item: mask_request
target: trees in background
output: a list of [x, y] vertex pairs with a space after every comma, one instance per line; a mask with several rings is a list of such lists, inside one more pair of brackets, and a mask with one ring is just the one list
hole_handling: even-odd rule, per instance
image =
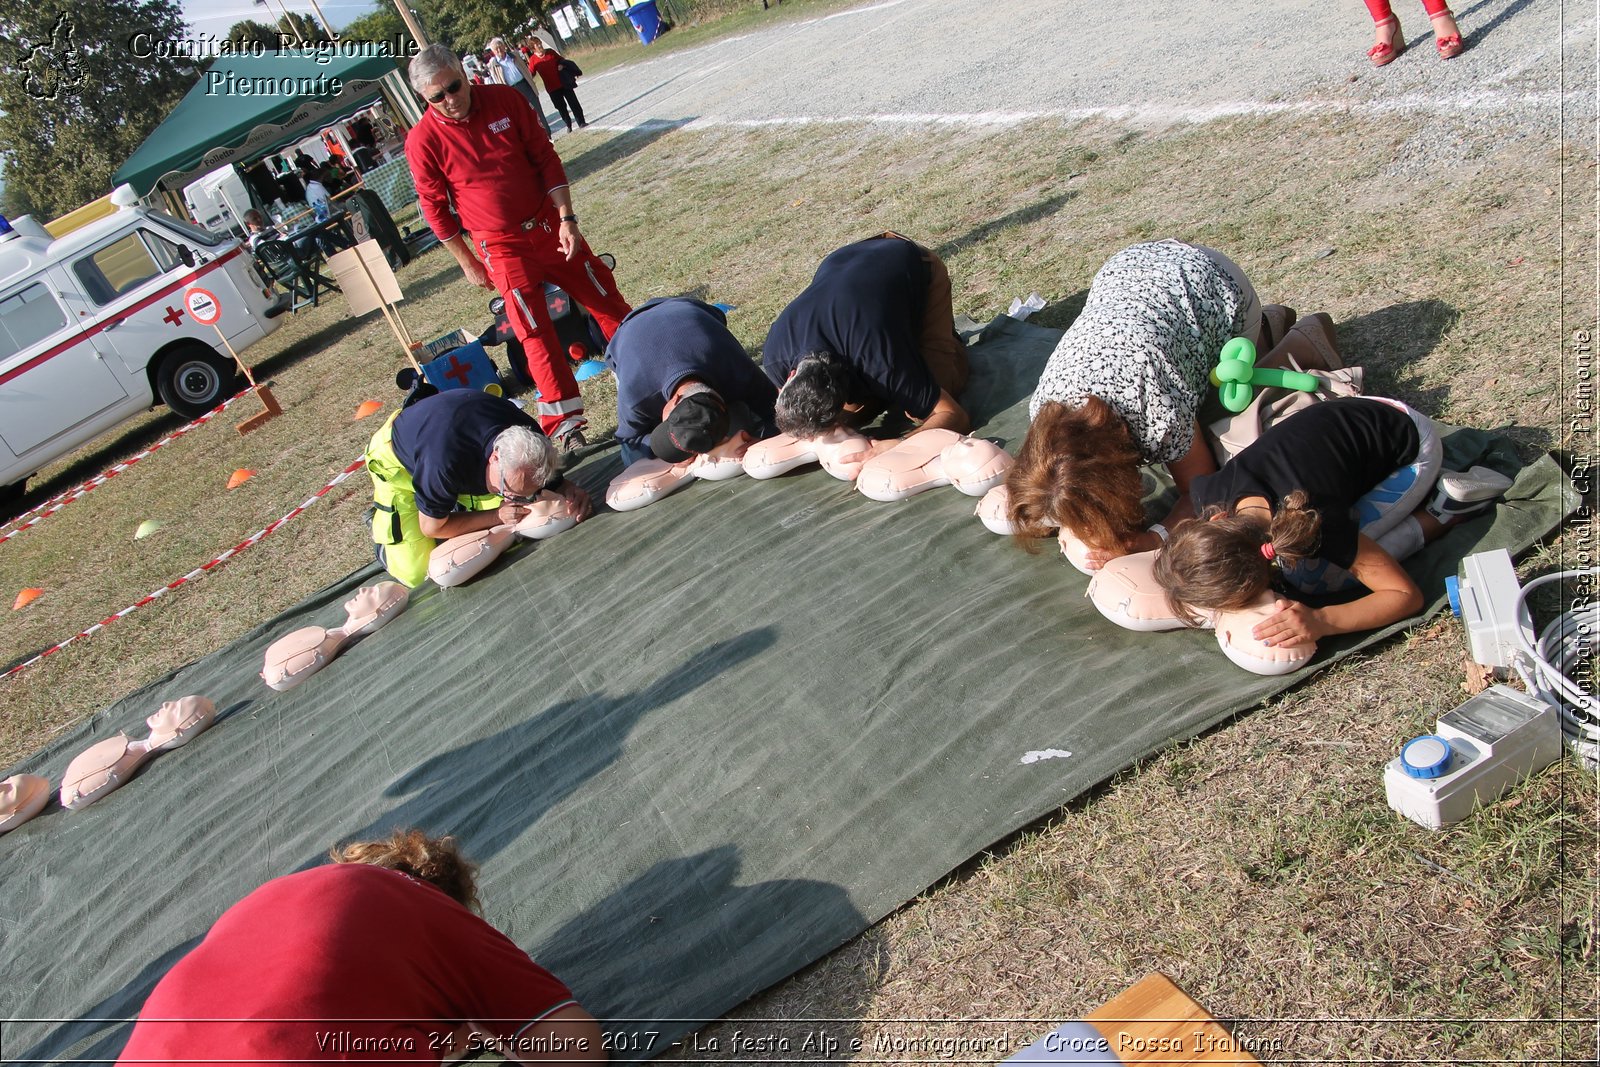
[[111, 177], [193, 84], [197, 66], [193, 60], [138, 54], [141, 42], [181, 41], [190, 35], [177, 0], [0, 0], [0, 156], [3, 160], [7, 206], [23, 206], [50, 218], [104, 195], [111, 188]]

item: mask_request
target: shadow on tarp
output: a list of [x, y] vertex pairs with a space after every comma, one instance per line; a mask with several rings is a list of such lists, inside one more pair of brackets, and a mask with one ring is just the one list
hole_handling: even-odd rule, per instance
[[[379, 839], [398, 829], [421, 828], [458, 837], [475, 863], [488, 863], [591, 778], [620, 759], [627, 738], [643, 717], [689, 696], [723, 672], [772, 648], [776, 638], [772, 627], [763, 627], [707, 647], [638, 691], [612, 692], [605, 688], [553, 704], [544, 711], [426, 760], [403, 773], [383, 789], [383, 796], [406, 798], [378, 819], [349, 833], [348, 841]], [[313, 867], [323, 859], [321, 852], [303, 867]]]
[[[531, 953], [540, 963], [567, 980], [579, 1000], [614, 1038], [613, 1059], [629, 1061], [657, 1055], [673, 1042], [815, 959], [814, 944], [841, 945], [867, 924], [841, 886], [821, 881], [790, 878], [740, 884], [739, 848], [730, 844], [659, 862], [600, 902], [554, 931]], [[652, 1015], [665, 1003], [675, 1004], [675, 1017], [664, 1019]], [[831, 1031], [845, 1043], [853, 1033], [836, 1025]], [[751, 1036], [760, 1037], [765, 1029], [752, 1025]], [[864, 1006], [868, 991], [862, 989], [857, 1007]]]

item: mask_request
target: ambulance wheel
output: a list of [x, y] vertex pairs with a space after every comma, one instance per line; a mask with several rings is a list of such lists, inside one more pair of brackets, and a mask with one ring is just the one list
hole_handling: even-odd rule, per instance
[[240, 377], [234, 363], [224, 359], [208, 346], [196, 345], [177, 349], [164, 357], [157, 372], [157, 390], [164, 403], [177, 414], [185, 418], [193, 419], [208, 412], [234, 393], [240, 383]]

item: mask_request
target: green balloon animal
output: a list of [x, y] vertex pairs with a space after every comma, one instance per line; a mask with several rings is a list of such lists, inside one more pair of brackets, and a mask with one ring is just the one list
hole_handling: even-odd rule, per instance
[[1242, 413], [1252, 403], [1254, 388], [1283, 388], [1315, 393], [1321, 382], [1313, 375], [1297, 371], [1255, 367], [1256, 347], [1250, 340], [1236, 336], [1224, 346], [1220, 354], [1218, 366], [1210, 372], [1210, 382], [1219, 388], [1219, 399], [1229, 412]]

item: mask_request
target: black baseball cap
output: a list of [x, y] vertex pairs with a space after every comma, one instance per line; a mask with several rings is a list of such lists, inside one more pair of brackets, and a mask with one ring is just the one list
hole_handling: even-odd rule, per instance
[[670, 416], [649, 435], [650, 449], [656, 457], [670, 463], [677, 463], [712, 450], [738, 430], [751, 430], [754, 420], [746, 405], [738, 400], [728, 406], [715, 392], [701, 391], [684, 398], [674, 407]]

